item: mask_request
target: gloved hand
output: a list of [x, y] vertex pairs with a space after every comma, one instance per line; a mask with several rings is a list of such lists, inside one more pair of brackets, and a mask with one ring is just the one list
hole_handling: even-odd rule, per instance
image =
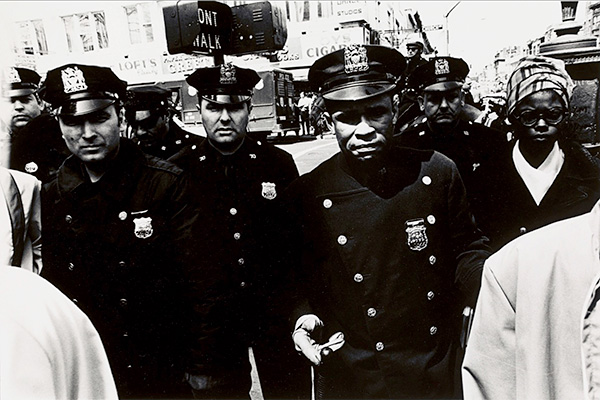
[[308, 314], [299, 317], [295, 325], [295, 329], [292, 335], [296, 350], [300, 352], [311, 362], [316, 365], [320, 365], [322, 360], [319, 346], [311, 337], [311, 333], [318, 327], [322, 327], [324, 324], [315, 314]]
[[195, 390], [206, 390], [211, 388], [210, 376], [204, 375], [193, 375], [186, 372], [185, 378], [189, 385]]

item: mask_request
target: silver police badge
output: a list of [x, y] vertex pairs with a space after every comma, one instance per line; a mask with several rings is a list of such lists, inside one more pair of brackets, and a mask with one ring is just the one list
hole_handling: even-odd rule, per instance
[[135, 225], [134, 232], [136, 237], [142, 239], [147, 239], [153, 234], [152, 219], [151, 217], [144, 217], [142, 218], [138, 218], [132, 219]]
[[84, 90], [88, 88], [85, 78], [82, 71], [77, 67], [75, 66], [73, 67], [68, 67], [61, 71], [61, 76], [63, 83], [64, 89], [64, 93], [71, 93]]
[[270, 200], [271, 200], [275, 199], [277, 195], [276, 188], [276, 183], [264, 182], [262, 184], [262, 195], [265, 199]]
[[435, 72], [434, 70], [435, 75], [445, 75], [450, 73], [450, 69], [448, 61], [445, 59], [439, 59], [435, 60]]
[[220, 83], [223, 84], [236, 84], [237, 82], [237, 77], [235, 67], [230, 63], [225, 63], [227, 64], [222, 64], [220, 68]]
[[7, 83], [20, 83], [21, 81], [20, 75], [16, 69], [12, 67], [11, 67], [7, 70], [6, 74], [7, 78], [6, 76]]
[[369, 68], [367, 53], [367, 49], [361, 45], [348, 45], [344, 50], [345, 73], [349, 74], [357, 72], [367, 71]]
[[407, 243], [410, 249], [416, 251], [420, 251], [426, 248], [428, 244], [428, 238], [426, 234], [426, 228], [424, 219], [420, 218], [406, 221], [405, 225], [407, 236]]

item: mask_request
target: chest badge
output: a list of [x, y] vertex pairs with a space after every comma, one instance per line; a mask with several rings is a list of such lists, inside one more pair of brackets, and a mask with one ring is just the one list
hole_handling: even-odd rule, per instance
[[262, 195], [265, 199], [270, 200], [271, 200], [275, 199], [277, 195], [276, 188], [276, 183], [264, 182], [262, 184]]
[[152, 219], [151, 217], [144, 217], [142, 218], [138, 218], [132, 219], [135, 225], [134, 232], [136, 237], [142, 239], [147, 239], [153, 234]]
[[426, 232], [426, 228], [424, 219], [416, 219], [405, 221], [405, 228], [407, 235], [407, 243], [410, 249], [414, 251], [420, 251], [426, 248], [428, 244], [428, 238]]

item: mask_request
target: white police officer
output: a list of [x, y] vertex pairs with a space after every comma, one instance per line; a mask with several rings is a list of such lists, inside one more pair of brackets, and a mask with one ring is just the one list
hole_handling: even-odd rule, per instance
[[64, 139], [72, 154], [61, 166], [56, 177], [44, 187], [42, 208], [44, 235], [43, 258], [45, 264], [42, 275], [70, 297], [89, 317], [97, 329], [105, 346], [119, 393], [120, 398], [175, 398], [184, 392], [189, 396], [189, 389], [183, 382], [184, 374], [180, 362], [183, 350], [189, 347], [186, 342], [185, 282], [182, 269], [189, 246], [190, 227], [195, 217], [188, 208], [186, 192], [187, 184], [181, 170], [170, 163], [145, 154], [132, 142], [120, 136], [120, 110], [127, 86], [109, 68], [77, 64], [66, 64], [48, 72], [41, 94], [43, 99], [49, 103], [57, 116]]
[[[253, 348], [263, 393], [266, 398], [298, 398], [303, 385], [309, 384], [308, 369], [304, 369], [305, 378], [289, 355], [294, 356], [287, 329], [287, 315], [281, 311], [286, 297], [280, 291], [282, 287], [280, 271], [274, 268], [272, 260], [277, 249], [271, 247], [278, 235], [276, 211], [282, 191], [299, 175], [291, 155], [267, 143], [253, 140], [247, 133], [253, 89], [260, 79], [256, 71], [229, 64], [224, 64], [216, 67], [199, 69], [186, 79], [198, 92], [199, 106], [207, 138], [198, 145], [189, 145], [170, 159], [185, 170], [191, 180], [195, 208], [203, 218], [194, 228], [194, 244], [191, 250], [196, 261], [191, 267], [191, 278], [196, 286], [193, 302], [196, 313], [193, 317], [196, 343], [192, 350], [192, 364], [189, 369], [189, 381], [199, 398], [248, 398], [251, 385], [248, 346]], [[308, 397], [308, 386], [304, 394]]]

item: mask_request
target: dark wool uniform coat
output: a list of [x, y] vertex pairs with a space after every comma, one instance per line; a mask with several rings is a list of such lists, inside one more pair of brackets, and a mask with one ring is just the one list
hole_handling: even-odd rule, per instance
[[450, 398], [453, 394], [453, 383], [462, 304], [458, 293], [474, 294], [478, 290], [483, 262], [489, 254], [483, 238], [472, 223], [463, 185], [455, 165], [446, 157], [436, 152], [396, 148], [371, 182], [359, 183], [340, 152], [291, 185], [285, 196], [291, 220], [286, 224], [293, 228], [288, 242], [294, 246], [289, 261], [302, 260], [293, 267], [298, 273], [296, 281], [299, 306], [292, 321], [301, 315], [313, 313], [324, 321], [322, 337], [314, 339], [323, 344], [334, 332], [344, 332], [346, 344], [327, 358], [318, 369], [323, 377], [322, 388], [324, 398]]
[[220, 153], [206, 140], [199, 145], [188, 146], [170, 160], [185, 170], [190, 178], [195, 206], [201, 216], [201, 222], [194, 227], [193, 262], [190, 271], [195, 288], [194, 334], [197, 339], [192, 352], [193, 358], [189, 373], [227, 379], [227, 396], [247, 397], [251, 385], [247, 346], [253, 346], [264, 391], [273, 390], [266, 368], [283, 371], [290, 366], [290, 359], [285, 365], [275, 361], [262, 364], [262, 359], [280, 353], [295, 355], [287, 326], [287, 316], [277, 309], [282, 305], [282, 298], [274, 293], [279, 289], [278, 272], [272, 269], [273, 247], [274, 240], [278, 235], [275, 212], [283, 190], [299, 175], [291, 155], [271, 145], [246, 137], [242, 145], [234, 154], [225, 156]]
[[167, 159], [182, 150], [185, 146], [201, 143], [202, 138], [183, 129], [171, 118], [169, 124], [169, 129], [165, 138], [165, 139], [151, 146], [139, 146], [146, 153], [163, 159]]
[[501, 132], [477, 123], [460, 120], [454, 128], [440, 133], [433, 132], [427, 125], [426, 121], [421, 120], [415, 125], [406, 129], [401, 133], [395, 136], [395, 143], [402, 146], [425, 150], [430, 149], [440, 152], [452, 160], [456, 164], [470, 197], [475, 194], [479, 184], [474, 176], [477, 169], [486, 164], [492, 158], [494, 154], [508, 147], [506, 136]]
[[29, 173], [33, 175], [40, 180], [43, 184], [50, 182], [56, 175], [59, 168], [65, 159], [71, 155], [71, 154], [64, 141], [58, 121], [48, 113], [43, 113], [32, 120], [24, 127], [14, 134], [11, 140], [11, 149], [10, 168]]
[[600, 160], [594, 157], [577, 142], [565, 140], [558, 142], [564, 153], [564, 165], [538, 207], [515, 167], [512, 155], [513, 145], [497, 154], [490, 163], [477, 172], [480, 192], [473, 200], [473, 210], [478, 225], [489, 238], [494, 251], [520, 235], [559, 220], [589, 212], [600, 197]]
[[45, 186], [42, 209], [44, 242], [43, 251], [44, 266], [42, 275], [60, 289], [87, 314], [99, 332], [109, 359], [120, 397], [139, 398], [151, 397], [164, 398], [174, 397], [184, 373], [175, 367], [186, 338], [181, 336], [188, 330], [181, 315], [185, 305], [185, 289], [182, 268], [190, 234], [189, 226], [195, 220], [187, 204], [187, 185], [181, 170], [168, 162], [144, 154], [130, 141], [121, 138], [120, 150], [111, 167], [97, 183], [91, 183], [80, 160], [74, 156], [67, 159], [54, 180]]

